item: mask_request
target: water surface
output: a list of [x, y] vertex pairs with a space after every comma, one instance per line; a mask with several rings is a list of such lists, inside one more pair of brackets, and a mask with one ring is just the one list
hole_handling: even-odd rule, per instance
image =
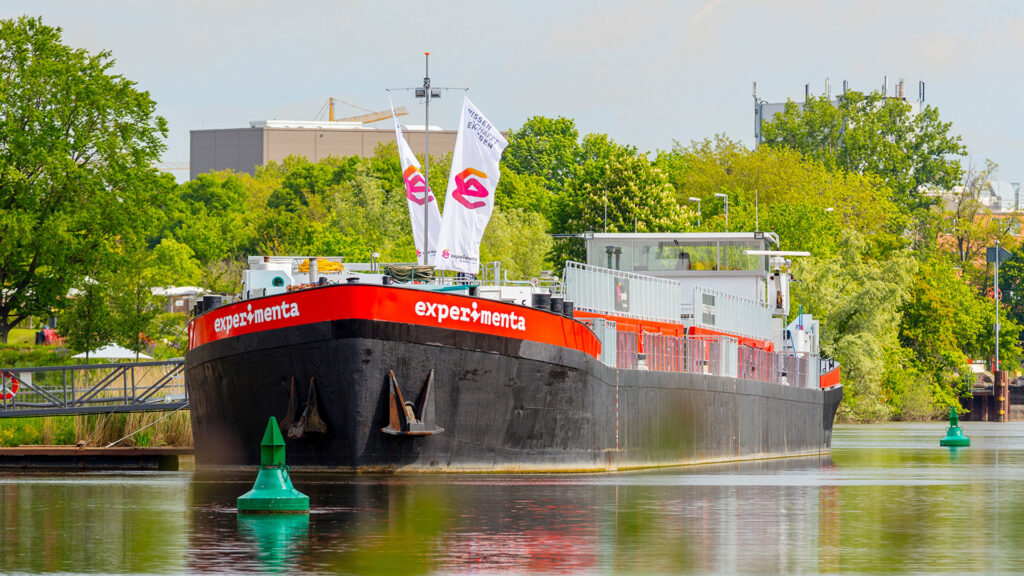
[[188, 473], [6, 474], [0, 478], [0, 572], [149, 573], [246, 572], [424, 574], [818, 574], [840, 573], [987, 574], [1024, 572], [1024, 423], [968, 423], [964, 424], [973, 446], [965, 449], [939, 448], [943, 424], [912, 424], [836, 427], [832, 457], [778, 460], [609, 474], [555, 475], [294, 475], [295, 486], [312, 497], [311, 516], [237, 518], [234, 499], [249, 489], [253, 478], [216, 478]]

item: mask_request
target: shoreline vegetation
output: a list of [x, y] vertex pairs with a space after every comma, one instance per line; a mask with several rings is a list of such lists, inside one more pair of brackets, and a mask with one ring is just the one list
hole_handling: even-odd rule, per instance
[[[76, 445], [82, 443], [90, 447], [102, 447], [119, 440], [118, 447], [154, 447], [159, 446], [192, 447], [191, 415], [186, 410], [172, 414], [168, 412], [120, 413], [7, 418], [0, 420], [0, 447], [60, 445]], [[79, 365], [83, 361], [71, 358], [74, 352], [51, 345], [34, 345], [35, 330], [17, 328], [12, 330], [7, 344], [0, 344], [0, 368], [72, 365]], [[154, 347], [153, 354], [156, 359], [169, 358], [182, 355], [179, 349], [162, 344]]]
[[[1020, 369], [1024, 297], [1024, 259], [1020, 244], [1023, 216], [992, 211], [990, 182], [998, 175], [995, 163], [974, 166], [960, 137], [931, 104], [914, 113], [904, 99], [850, 90], [834, 101], [824, 95], [786, 104], [784, 111], [762, 124], [763, 143], [752, 149], [722, 134], [648, 153], [600, 133], [581, 134], [572, 118], [535, 116], [509, 131], [493, 213], [481, 244], [481, 261], [499, 261], [510, 278], [526, 279], [560, 271], [566, 259], [583, 260], [583, 243], [566, 236], [588, 232], [776, 232], [783, 250], [810, 251], [811, 257], [793, 259], [792, 312], [809, 312], [822, 323], [821, 352], [841, 362], [844, 391], [838, 422], [938, 419], [970, 394], [975, 377], [971, 362], [985, 361], [990, 371], [995, 344], [992, 275], [985, 251], [999, 242], [1013, 257], [1000, 266], [1001, 320], [999, 352], [1003, 370]], [[0, 227], [4, 243], [0, 255], [0, 365], [57, 364], [71, 360], [23, 339], [26, 324], [55, 318], [68, 350], [90, 350], [113, 341], [135, 351], [157, 344], [157, 358], [183, 355], [185, 315], [164, 315], [149, 289], [160, 286], [196, 286], [215, 293], [238, 293], [247, 255], [311, 254], [344, 257], [347, 262], [416, 260], [397, 145], [381, 145], [368, 157], [329, 157], [316, 162], [294, 156], [258, 167], [253, 173], [209, 172], [183, 184], [154, 167], [166, 147], [167, 126], [149, 93], [111, 71], [116, 63], [111, 52], [93, 53], [63, 45], [61, 30], [30, 16], [0, 21], [0, 58], [11, 64], [9, 81], [19, 88], [0, 100], [0, 148]], [[71, 438], [75, 423], [25, 424], [22, 437]], [[449, 152], [428, 158], [432, 190], [445, 190], [452, 157]]]
[[190, 416], [186, 410], [172, 414], [163, 412], [94, 414], [86, 415], [19, 418], [6, 418], [0, 428], [0, 447], [12, 447], [34, 445], [82, 445], [90, 447], [104, 447], [119, 440], [117, 447], [154, 447], [161, 446], [192, 447], [192, 432]]

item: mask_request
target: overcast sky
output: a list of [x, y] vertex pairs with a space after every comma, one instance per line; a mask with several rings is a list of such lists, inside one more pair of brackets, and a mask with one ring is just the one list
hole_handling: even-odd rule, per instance
[[[430, 71], [434, 86], [470, 87], [473, 100], [499, 129], [516, 128], [533, 115], [573, 117], [582, 133], [605, 132], [618, 141], [650, 152], [722, 133], [753, 146], [752, 82], [757, 82], [759, 96], [770, 101], [802, 100], [804, 83], [820, 94], [828, 77], [835, 93], [845, 78], [854, 90], [871, 91], [905, 78], [908, 96], [916, 98], [918, 80], [927, 82], [927, 99], [963, 138], [976, 167], [989, 157], [1000, 165], [999, 179], [1024, 182], [1024, 116], [1015, 108], [1024, 93], [1024, 2], [908, 1], [624, 1], [408, 2], [386, 1], [45, 1], [3, 0], [0, 16], [37, 15], [64, 29], [64, 42], [76, 47], [112, 50], [119, 71], [150, 92], [170, 126], [165, 162], [187, 162], [190, 129], [246, 127], [252, 119], [312, 120], [329, 96], [374, 110], [387, 108], [386, 88], [416, 86], [423, 80], [425, 51], [431, 52]], [[431, 108], [431, 124], [455, 128], [460, 96], [451, 93]], [[422, 124], [423, 106], [400, 92], [394, 101], [411, 109], [405, 123]], [[342, 105], [337, 116], [362, 112]]]

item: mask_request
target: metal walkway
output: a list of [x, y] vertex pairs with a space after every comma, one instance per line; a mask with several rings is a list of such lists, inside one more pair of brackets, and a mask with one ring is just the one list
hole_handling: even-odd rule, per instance
[[0, 418], [122, 412], [171, 411], [187, 407], [188, 401], [185, 384], [183, 360], [22, 368], [0, 368]]

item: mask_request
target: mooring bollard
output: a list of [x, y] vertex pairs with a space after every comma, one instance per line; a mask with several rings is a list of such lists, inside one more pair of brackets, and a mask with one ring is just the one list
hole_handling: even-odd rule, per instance
[[266, 431], [261, 444], [261, 464], [255, 484], [251, 490], [237, 499], [237, 508], [239, 514], [309, 514], [309, 497], [295, 490], [290, 480], [285, 462], [285, 444], [275, 417], [270, 417]]
[[940, 446], [961, 447], [970, 446], [970, 440], [963, 432], [961, 428], [958, 424], [958, 417], [955, 408], [951, 407], [949, 419], [950, 425], [946, 431], [946, 436], [940, 442]]

